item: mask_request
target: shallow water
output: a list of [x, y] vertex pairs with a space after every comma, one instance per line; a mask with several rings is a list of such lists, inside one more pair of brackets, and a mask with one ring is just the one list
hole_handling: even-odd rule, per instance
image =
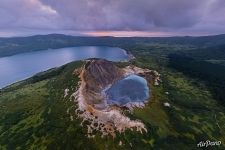
[[90, 58], [101, 58], [106, 59], [112, 61], [116, 61], [127, 60], [128, 58], [126, 51], [120, 48], [113, 47], [91, 46], [85, 46], [83, 47], [73, 47], [65, 48], [50, 50], [45, 50], [20, 54], [7, 57], [0, 58], [0, 88], [13, 83], [20, 80], [30, 77], [35, 74], [39, 72], [44, 71], [51, 68], [56, 67], [63, 65], [72, 61], [85, 59]]
[[149, 98], [149, 89], [147, 83], [147, 81], [143, 78], [139, 76], [135, 75], [130, 75], [120, 80], [113, 85], [107, 90], [106, 89], [107, 101], [109, 104], [113, 104], [124, 105], [130, 102], [144, 102], [148, 100]]

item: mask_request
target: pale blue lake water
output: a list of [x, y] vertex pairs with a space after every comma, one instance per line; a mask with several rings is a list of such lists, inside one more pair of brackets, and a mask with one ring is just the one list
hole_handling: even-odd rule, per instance
[[106, 89], [107, 101], [109, 104], [113, 104], [124, 105], [130, 102], [143, 102], [148, 101], [149, 97], [149, 89], [147, 83], [147, 81], [143, 78], [139, 76], [135, 75], [130, 75], [118, 81], [107, 90]]
[[90, 58], [101, 58], [106, 59], [112, 61], [116, 61], [127, 60], [128, 58], [126, 51], [120, 48], [113, 47], [91, 46], [85, 46], [81, 47], [75, 47], [63, 48], [51, 50], [45, 50], [20, 54], [7, 57], [4, 57], [0, 58], [0, 88], [13, 83], [27, 78], [39, 72], [47, 70], [54, 67], [58, 67], [65, 64], [76, 60], [80, 60]]

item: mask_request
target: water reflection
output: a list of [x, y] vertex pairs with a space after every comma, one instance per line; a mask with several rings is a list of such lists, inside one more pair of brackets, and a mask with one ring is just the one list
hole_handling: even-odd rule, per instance
[[143, 78], [136, 75], [131, 75], [127, 77], [124, 77], [126, 78], [120, 80], [113, 85], [107, 90], [106, 89], [107, 101], [109, 104], [113, 104], [124, 105], [130, 102], [145, 102], [149, 97], [149, 89], [147, 83], [147, 81]]
[[64, 48], [52, 50], [47, 50], [35, 52], [25, 53], [8, 57], [6, 57], [0, 58], [0, 88], [17, 81], [24, 79], [33, 75], [41, 71], [43, 71], [51, 68], [60, 66], [69, 62], [76, 60], [80, 60], [90, 58], [102, 58], [113, 61], [117, 61], [129, 59], [126, 53], [124, 53], [124, 50], [119, 48], [113, 47], [90, 46], [84, 47], [76, 47]]

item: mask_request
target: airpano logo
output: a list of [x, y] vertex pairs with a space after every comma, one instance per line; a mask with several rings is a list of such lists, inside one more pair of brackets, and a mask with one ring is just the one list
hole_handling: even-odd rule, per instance
[[222, 144], [221, 141], [212, 141], [208, 140], [206, 141], [202, 141], [197, 144], [197, 147], [203, 147], [216, 146], [220, 146]]

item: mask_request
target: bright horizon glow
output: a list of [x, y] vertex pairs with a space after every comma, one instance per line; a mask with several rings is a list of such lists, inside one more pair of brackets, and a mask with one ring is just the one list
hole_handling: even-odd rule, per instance
[[82, 33], [85, 35], [92, 36], [106, 36], [123, 37], [157, 37], [172, 36], [176, 36], [171, 33], [163, 32], [158, 32], [142, 31], [90, 31]]
[[184, 36], [205, 36], [212, 35], [225, 34], [225, 33], [210, 33], [212, 34], [205, 32], [200, 33], [188, 32], [189, 33], [183, 32], [176, 32], [156, 31], [83, 31], [63, 30], [57, 30], [59, 31], [53, 30], [38, 30], [20, 29], [22, 30], [17, 29], [19, 30], [14, 30], [0, 31], [0, 37], [26, 37], [36, 35], [58, 34], [61, 34], [75, 36], [82, 36], [99, 37], [103, 36], [122, 37], [165, 37]]
[[[182, 36], [204, 36], [217, 35], [219, 34], [215, 34], [203, 33], [194, 33], [190, 32], [189, 34], [181, 32], [164, 32], [154, 31], [156, 32], [148, 31], [88, 31], [86, 32], [81, 32], [81, 35], [88, 36], [94, 36], [98, 37], [103, 36], [123, 37], [165, 37]], [[220, 33], [223, 34], [225, 33]]]

